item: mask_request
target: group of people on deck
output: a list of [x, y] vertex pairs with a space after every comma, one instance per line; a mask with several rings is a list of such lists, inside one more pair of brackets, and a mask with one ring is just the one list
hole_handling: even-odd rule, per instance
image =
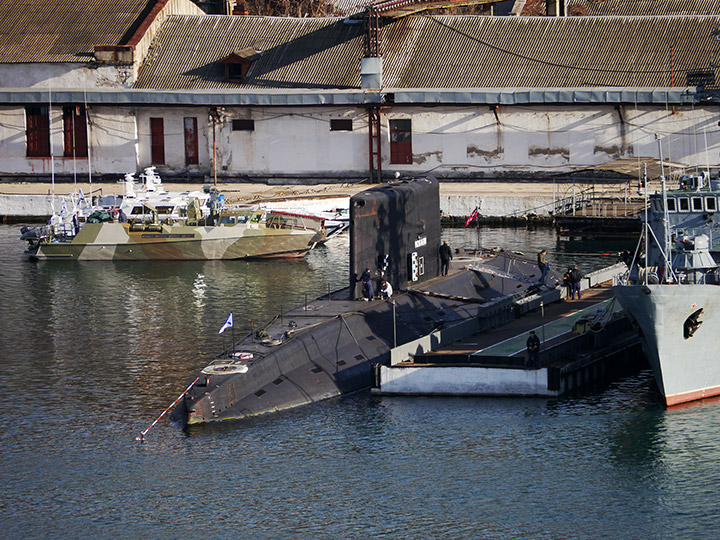
[[[377, 275], [380, 275], [379, 287], [377, 298], [384, 299], [388, 299], [392, 297], [393, 293], [393, 287], [384, 277], [389, 263], [387, 254], [378, 264]], [[362, 299], [365, 301], [370, 301], [376, 298], [375, 289], [373, 282], [373, 276], [369, 268], [366, 268], [358, 280], [362, 283]], [[449, 270], [450, 262], [453, 258], [452, 251], [446, 240], [443, 242], [439, 249], [438, 253], [441, 265], [440, 272], [442, 276], [446, 276]]]
[[[366, 268], [360, 278], [362, 285], [362, 292], [363, 300], [370, 301], [375, 297], [375, 293], [372, 279], [372, 275], [368, 267]], [[380, 299], [388, 299], [392, 297], [393, 291], [391, 284], [384, 279], [380, 280], [378, 295]]]
[[[579, 301], [582, 297], [581, 290], [581, 284], [583, 276], [576, 264], [569, 267], [563, 277], [563, 284], [567, 289], [567, 296], [574, 301], [576, 293]], [[534, 331], [530, 331], [526, 342], [527, 356], [525, 362], [525, 367], [535, 368], [540, 367], [538, 358], [541, 344], [541, 341]], [[546, 258], [547, 252], [543, 249], [537, 255], [537, 264], [540, 271], [540, 278], [538, 284], [542, 286], [546, 285], [545, 280], [549, 271], [550, 265]]]
[[569, 267], [563, 278], [563, 282], [567, 289], [567, 293], [573, 301], [576, 294], [579, 301], [581, 298], [581, 281], [583, 276], [576, 264], [571, 267]]

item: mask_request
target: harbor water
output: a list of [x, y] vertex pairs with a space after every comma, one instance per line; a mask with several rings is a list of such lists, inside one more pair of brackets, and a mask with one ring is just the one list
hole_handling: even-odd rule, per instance
[[[720, 481], [720, 401], [709, 401], [666, 411], [648, 369], [578, 395], [547, 399], [412, 397], [383, 397], [364, 392], [254, 419], [179, 429], [162, 418], [141, 445], [134, 439], [179, 395], [205, 365], [230, 342], [231, 331], [217, 332], [233, 311], [236, 337], [290, 308], [346, 285], [348, 258], [347, 234], [297, 260], [185, 262], [33, 262], [24, 259], [19, 225], [0, 225], [0, 372], [5, 388], [0, 404], [2, 458], [0, 462], [2, 538], [13, 539], [91, 538], [330, 539], [358, 538], [547, 539], [715, 539], [720, 525], [720, 501], [715, 493]], [[532, 254], [545, 247], [554, 267], [577, 263], [585, 272], [615, 262], [618, 249], [634, 249], [634, 243], [557, 242], [551, 229], [461, 228], [442, 232], [453, 248], [501, 247]]]

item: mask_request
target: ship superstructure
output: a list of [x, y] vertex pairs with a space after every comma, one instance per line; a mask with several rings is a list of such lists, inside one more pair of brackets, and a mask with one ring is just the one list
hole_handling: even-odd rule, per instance
[[645, 253], [638, 251], [629, 273], [614, 288], [615, 295], [642, 335], [645, 351], [666, 404], [673, 405], [720, 394], [720, 368], [716, 330], [720, 317], [720, 278], [717, 261], [720, 256], [720, 216], [717, 211], [720, 195], [720, 178], [713, 178], [707, 172], [699, 175], [687, 175], [680, 178], [680, 185], [675, 189], [666, 189], [663, 177], [663, 190], [649, 196], [645, 220]]

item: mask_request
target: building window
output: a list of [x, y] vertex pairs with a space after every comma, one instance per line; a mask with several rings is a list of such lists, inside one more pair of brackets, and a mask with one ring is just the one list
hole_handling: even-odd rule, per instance
[[229, 63], [225, 64], [226, 70], [226, 81], [231, 82], [241, 82], [244, 78], [247, 67], [243, 64]]
[[353, 124], [352, 119], [330, 119], [330, 131], [353, 131]]
[[151, 155], [151, 164], [165, 164], [164, 139], [164, 125], [163, 118], [150, 118]]
[[84, 106], [73, 106], [63, 106], [64, 157], [70, 158], [88, 158], [86, 119], [86, 111]]
[[50, 149], [49, 106], [32, 106], [26, 108], [26, 131], [27, 157], [50, 157]]
[[232, 122], [232, 131], [254, 131], [254, 120], [248, 119], [233, 119]]
[[411, 120], [403, 119], [401, 120], [390, 120], [391, 153], [390, 160], [391, 164], [412, 164], [412, 158]]
[[185, 160], [186, 165], [199, 164], [198, 155], [198, 144], [197, 123], [197, 119], [194, 117], [185, 117], [184, 122]]

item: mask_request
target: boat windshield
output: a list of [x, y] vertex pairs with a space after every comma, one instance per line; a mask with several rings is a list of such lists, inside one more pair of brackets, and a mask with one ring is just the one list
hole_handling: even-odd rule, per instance
[[248, 215], [232, 215], [226, 214], [220, 216], [219, 223], [221, 225], [233, 225], [238, 223], [242, 224], [243, 223], [247, 223], [248, 219]]

